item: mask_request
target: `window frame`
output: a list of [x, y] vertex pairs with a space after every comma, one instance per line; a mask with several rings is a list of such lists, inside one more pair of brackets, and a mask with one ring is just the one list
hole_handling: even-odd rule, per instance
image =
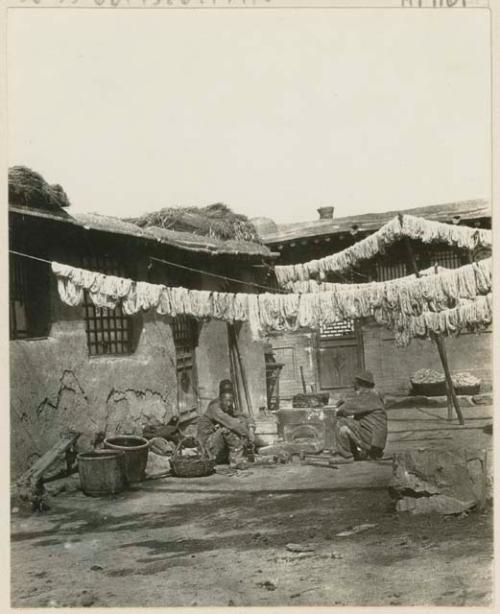
[[[134, 317], [123, 313], [121, 305], [117, 305], [114, 309], [101, 308], [94, 305], [89, 295], [88, 291], [84, 291], [84, 297], [83, 306], [88, 355], [90, 359], [128, 357], [134, 355], [137, 345], [136, 334], [136, 323]], [[128, 278], [128, 268], [115, 257], [107, 254], [92, 254], [81, 258], [83, 268], [109, 275], [115, 275]], [[104, 339], [106, 332], [109, 338], [112, 332], [115, 338]], [[109, 351], [106, 347], [114, 347], [115, 351]], [[98, 351], [98, 348], [106, 348], [106, 351]], [[126, 341], [122, 338], [126, 332]], [[121, 345], [123, 350], [117, 351]], [[124, 342], [127, 349], [123, 349]], [[116, 335], [121, 336], [119, 340]]]
[[[51, 283], [50, 272], [47, 264], [12, 253], [9, 256], [9, 341], [30, 341], [47, 339], [51, 328]], [[16, 303], [20, 304], [23, 311], [26, 327], [23, 331], [17, 328], [16, 311]], [[14, 284], [22, 278], [22, 283], [16, 285]]]

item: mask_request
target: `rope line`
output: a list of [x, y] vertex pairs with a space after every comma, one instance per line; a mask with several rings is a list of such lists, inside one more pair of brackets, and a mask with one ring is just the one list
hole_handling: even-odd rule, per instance
[[[165, 264], [176, 267], [193, 272], [225, 280], [259, 288], [274, 293], [287, 293], [283, 289], [275, 288], [263, 285], [253, 282], [246, 281], [239, 279], [221, 275], [175, 263], [173, 262], [160, 259], [151, 256], [149, 259]], [[9, 250], [10, 253], [23, 257], [45, 263], [50, 265], [53, 263], [46, 259], [38, 257], [14, 250]]]

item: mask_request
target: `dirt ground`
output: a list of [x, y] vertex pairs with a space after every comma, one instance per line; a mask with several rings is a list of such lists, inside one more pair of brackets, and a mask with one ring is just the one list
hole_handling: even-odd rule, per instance
[[[386, 486], [391, 476], [391, 460], [363, 462], [331, 468], [292, 464], [255, 467], [235, 474], [193, 479], [166, 478], [144, 482], [141, 486], [113, 498], [87, 498], [80, 492], [57, 496], [49, 513], [31, 515], [14, 506], [12, 513], [11, 600], [13, 607], [61, 606], [129, 607], [152, 606], [292, 606], [385, 605], [488, 606], [492, 599], [493, 526], [491, 508], [462, 517], [396, 515]], [[405, 412], [392, 413], [388, 452], [414, 445], [421, 447], [421, 434], [414, 435], [418, 442], [412, 444], [401, 428]], [[489, 412], [481, 408], [467, 423], [476, 426], [451, 437], [468, 444], [491, 445], [480, 428]], [[442, 429], [455, 431], [438, 410], [418, 414], [420, 431]], [[376, 525], [358, 534], [339, 536], [342, 531], [364, 523]], [[288, 544], [312, 544], [312, 552], [291, 552], [286, 548]]]

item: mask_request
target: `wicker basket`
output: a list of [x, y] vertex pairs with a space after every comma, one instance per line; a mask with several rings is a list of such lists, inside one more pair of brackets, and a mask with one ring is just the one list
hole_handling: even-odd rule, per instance
[[188, 441], [192, 441], [191, 437], [181, 440], [172, 456], [171, 464], [174, 475], [178, 477], [201, 477], [209, 475], [213, 473], [215, 466], [215, 459], [210, 457], [208, 453], [197, 440], [196, 443], [197, 456], [182, 457], [182, 450]]

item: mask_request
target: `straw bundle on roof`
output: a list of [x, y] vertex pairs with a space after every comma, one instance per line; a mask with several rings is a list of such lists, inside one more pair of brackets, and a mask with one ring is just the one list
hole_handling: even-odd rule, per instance
[[148, 227], [152, 226], [179, 231], [189, 232], [203, 236], [208, 236], [225, 240], [233, 239], [247, 241], [260, 242], [255, 228], [245, 215], [235, 213], [226, 205], [219, 203], [204, 207], [187, 207], [183, 208], [177, 207], [164, 208], [158, 211], [145, 214], [137, 218], [127, 219], [141, 227]]
[[59, 185], [49, 185], [41, 175], [24, 166], [15, 166], [10, 168], [8, 173], [9, 189], [9, 203], [14, 205], [25, 206], [36, 209], [42, 209], [54, 212], [66, 207], [70, 207], [70, 202], [63, 188]]

